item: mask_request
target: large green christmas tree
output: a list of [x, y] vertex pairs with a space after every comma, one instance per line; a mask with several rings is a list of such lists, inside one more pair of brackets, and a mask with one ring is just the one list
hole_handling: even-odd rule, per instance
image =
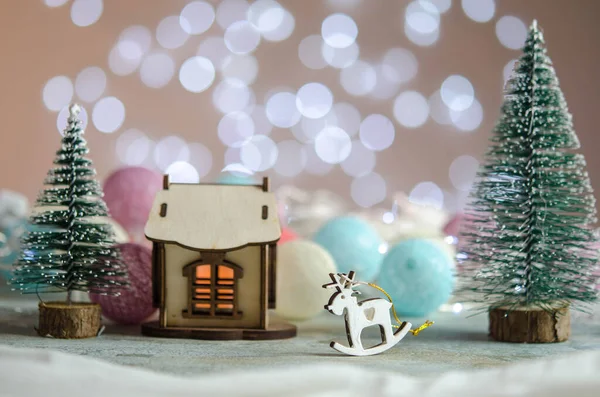
[[89, 152], [78, 115], [80, 111], [79, 105], [73, 105], [69, 108], [70, 114], [61, 147], [56, 153], [55, 166], [50, 170], [44, 183], [46, 187], [38, 197], [29, 222], [28, 232], [23, 237], [20, 257], [16, 264], [13, 278], [10, 283], [23, 293], [51, 292], [68, 292], [66, 301], [70, 302], [71, 296], [70, 292], [75, 290], [106, 294], [118, 294], [120, 288], [127, 284], [126, 268], [121, 258], [120, 252], [115, 246], [113, 227], [106, 223], [107, 208], [102, 198], [103, 192], [95, 177], [96, 173], [91, 161], [84, 156]]
[[591, 246], [598, 239], [591, 225], [596, 222], [595, 202], [583, 155], [572, 152], [580, 146], [551, 61], [547, 53], [542, 33], [534, 20], [530, 28], [523, 52], [506, 87], [505, 100], [483, 165], [480, 169], [473, 189], [462, 232], [467, 290], [478, 293], [491, 308], [534, 306], [546, 310], [575, 302], [592, 302], [597, 296], [594, 285], [597, 280], [592, 274], [598, 260], [598, 250]]

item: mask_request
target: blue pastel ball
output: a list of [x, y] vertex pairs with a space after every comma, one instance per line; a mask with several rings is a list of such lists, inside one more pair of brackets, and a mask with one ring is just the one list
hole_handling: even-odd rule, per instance
[[347, 273], [353, 269], [356, 273], [357, 279], [368, 281], [373, 280], [378, 274], [383, 255], [380, 251], [380, 247], [384, 242], [377, 232], [376, 229], [367, 222], [359, 218], [350, 216], [334, 218], [321, 227], [314, 237], [313, 240], [327, 250], [333, 256], [339, 272]]
[[392, 247], [383, 260], [378, 281], [379, 285], [391, 295], [397, 312], [404, 316], [419, 317], [427, 316], [450, 298], [454, 285], [453, 262], [451, 257], [437, 245], [429, 241], [421, 239], [413, 239], [404, 241]]

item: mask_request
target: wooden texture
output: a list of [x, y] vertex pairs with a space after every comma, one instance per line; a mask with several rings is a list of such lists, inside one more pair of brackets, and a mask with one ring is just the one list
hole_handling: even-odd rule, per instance
[[296, 326], [288, 323], [277, 323], [271, 324], [265, 329], [224, 328], [208, 328], [162, 327], [156, 322], [151, 322], [142, 325], [142, 334], [147, 336], [173, 338], [203, 339], [206, 340], [267, 340], [286, 339], [295, 337], [297, 334]]
[[[273, 193], [265, 192], [258, 186], [228, 185], [178, 184], [171, 183], [168, 190], [158, 191], [145, 228], [145, 234], [151, 241], [173, 243], [190, 249], [219, 251], [239, 248], [250, 245], [274, 243], [281, 237], [281, 231], [277, 211], [277, 204]], [[160, 217], [162, 204], [168, 204], [167, 216]], [[267, 206], [268, 218], [262, 220], [263, 206]]]
[[[391, 324], [390, 311], [392, 303], [387, 300], [380, 298], [367, 299], [359, 303], [354, 295], [359, 293], [352, 288], [356, 285], [354, 281], [354, 274], [352, 270], [348, 275], [341, 273], [329, 273], [333, 283], [324, 285], [323, 288], [335, 288], [336, 292], [331, 297], [325, 309], [336, 315], [344, 315], [347, 336], [349, 345], [345, 346], [336, 342], [331, 342], [330, 347], [342, 353], [355, 356], [367, 356], [382, 353], [397, 344], [407, 334], [411, 327], [411, 323], [403, 322], [395, 333]], [[363, 329], [372, 326], [379, 326], [382, 343], [368, 348], [363, 348], [361, 337]]]
[[570, 320], [570, 312], [568, 307], [563, 307], [548, 311], [538, 308], [519, 308], [515, 309], [503, 308], [490, 309], [489, 314], [489, 326], [490, 336], [497, 341], [523, 343], [549, 343], [562, 342], [568, 340], [571, 331]]
[[95, 337], [101, 326], [101, 309], [100, 305], [92, 303], [72, 303], [69, 305], [64, 302], [39, 302], [39, 323], [37, 331], [40, 336], [50, 336], [55, 338], [68, 339], [77, 339]]

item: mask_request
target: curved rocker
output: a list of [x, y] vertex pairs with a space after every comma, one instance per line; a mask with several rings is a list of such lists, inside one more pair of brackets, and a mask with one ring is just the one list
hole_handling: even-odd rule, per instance
[[412, 324], [408, 322], [403, 322], [393, 335], [392, 339], [383, 342], [370, 348], [365, 349], [359, 346], [348, 347], [336, 342], [331, 342], [330, 346], [339, 352], [350, 355], [357, 356], [367, 356], [381, 353], [393, 347], [401, 340], [402, 340], [411, 328]]

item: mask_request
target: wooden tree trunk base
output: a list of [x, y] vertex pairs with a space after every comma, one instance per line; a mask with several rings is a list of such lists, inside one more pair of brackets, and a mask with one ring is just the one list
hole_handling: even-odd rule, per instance
[[101, 309], [100, 305], [92, 303], [71, 303], [70, 305], [65, 302], [39, 302], [39, 324], [37, 331], [40, 336], [50, 336], [55, 338], [68, 339], [76, 339], [96, 337], [101, 326]]
[[546, 311], [540, 308], [534, 307], [509, 308], [505, 307], [489, 310], [489, 326], [490, 336], [497, 341], [523, 343], [549, 343], [562, 342], [568, 340], [570, 333], [570, 314], [569, 307], [563, 307], [557, 308], [552, 311]]

